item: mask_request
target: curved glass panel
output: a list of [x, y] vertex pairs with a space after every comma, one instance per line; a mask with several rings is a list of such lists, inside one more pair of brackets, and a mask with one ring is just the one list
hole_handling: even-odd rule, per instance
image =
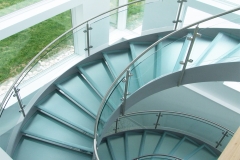
[[119, 81], [119, 82], [113, 90], [105, 103], [104, 107], [100, 115], [101, 123], [98, 124], [98, 136], [101, 136], [102, 130], [104, 126], [104, 125], [115, 110], [119, 107], [122, 102], [123, 95], [124, 89], [121, 83], [122, 83], [124, 78]]
[[[145, 111], [147, 112], [142, 112], [130, 113], [119, 117], [117, 122], [113, 123], [106, 135], [113, 134], [112, 129], [116, 133], [125, 131], [141, 129], [158, 129], [162, 130], [175, 132], [190, 136], [190, 137], [194, 137], [216, 148], [221, 151], [225, 148], [228, 143], [233, 135], [233, 133], [225, 128], [217, 124], [202, 118], [182, 113], [175, 112], [161, 111]], [[225, 135], [226, 131], [228, 133]]]
[[[31, 86], [27, 88], [22, 87], [27, 83], [33, 82], [32, 77], [37, 77], [38, 73], [47, 75], [50, 67], [60, 68], [57, 63], [61, 59], [67, 61], [69, 57], [76, 59], [76, 63], [86, 56], [86, 53], [92, 54], [110, 45], [140, 36], [166, 31], [173, 31], [176, 22], [180, 22], [176, 17], [179, 11], [183, 14], [188, 10], [180, 10], [179, 5], [176, 1], [163, 1], [158, 0], [154, 1], [139, 2], [125, 6], [114, 11], [108, 12], [89, 21], [73, 29], [73, 28], [51, 43], [39, 53], [39, 55], [33, 59], [25, 69], [9, 91], [1, 105], [1, 114], [7, 105], [9, 105], [13, 94], [18, 95], [20, 99], [19, 103], [27, 104], [34, 95], [36, 90], [32, 90]], [[117, 108], [122, 105], [121, 113], [124, 113], [124, 104], [127, 98], [130, 94], [134, 94], [138, 89], [157, 78], [162, 77], [177, 71], [181, 70], [183, 64], [192, 60], [185, 60], [191, 40], [193, 30], [181, 30], [181, 35], [173, 35], [161, 41], [147, 52], [133, 64], [128, 68], [132, 72], [126, 78], [125, 86], [122, 83], [122, 76], [119, 76], [108, 93], [103, 101], [98, 117], [97, 130], [99, 136], [102, 136], [102, 131], [106, 122]], [[192, 66], [188, 64], [188, 68], [212, 63], [218, 63], [227, 59], [234, 60], [238, 55], [238, 49], [236, 44], [240, 41], [232, 35], [232, 31], [225, 33], [218, 31], [215, 33], [204, 32], [207, 30], [201, 30], [198, 32], [202, 33], [203, 40], [198, 37], [199, 43], [194, 44], [193, 49], [202, 49], [204, 53], [210, 53], [210, 51], [215, 50], [223, 52], [222, 48], [232, 50], [230, 54], [225, 54], [227, 51], [218, 56], [221, 57], [214, 57], [215, 54], [191, 54], [193, 61]], [[115, 128], [115, 132], [123, 130], [133, 127], [154, 128], [160, 127], [156, 121], [155, 125], [152, 121], [157, 118], [155, 114], [153, 119], [151, 113], [145, 117], [145, 122], [140, 119], [146, 115], [135, 115], [130, 119], [120, 119], [115, 124], [119, 124], [119, 128]], [[159, 118], [163, 121], [163, 128], [177, 129], [181, 131], [185, 131], [189, 134], [198, 134], [191, 132], [190, 128], [181, 125], [177, 126], [171, 122], [173, 118], [184, 121], [190, 126], [198, 124], [201, 128], [209, 129], [202, 121], [199, 125], [199, 121], [193, 118], [178, 116], [171, 114], [166, 114]], [[201, 137], [208, 142], [212, 138], [218, 138], [219, 144], [221, 136], [219, 132], [226, 131], [221, 128], [215, 127], [214, 133], [219, 134], [216, 137], [200, 135], [195, 135]], [[21, 113], [16, 113], [9, 127], [2, 129], [3, 133], [9, 130], [17, 123], [21, 116]], [[221, 39], [230, 39], [229, 44], [219, 45], [224, 46], [220, 49], [214, 46], [216, 40]], [[185, 6], [193, 7], [194, 5], [199, 4], [200, 8], [204, 10], [204, 2], [199, 0], [197, 1], [188, 1]], [[236, 17], [238, 12], [221, 17], [225, 21], [227, 18], [227, 23], [231, 23], [235, 19], [238, 24]], [[140, 52], [133, 53], [133, 60], [152, 44], [145, 48], [138, 51]], [[56, 77], [69, 67], [61, 65], [63, 70], [58, 69]], [[219, 33], [219, 35], [215, 41], [213, 37]], [[67, 53], [60, 58], [59, 53]], [[206, 28], [203, 22], [199, 27]], [[54, 78], [50, 73], [47, 79], [50, 80], [49, 77]], [[76, 53], [81, 56], [70, 56]], [[132, 47], [139, 45], [133, 43]], [[12, 93], [14, 88], [17, 93]], [[21, 100], [20, 95], [25, 98]], [[110, 18], [114, 16], [114, 21]], [[39, 85], [36, 80], [35, 85]], [[6, 122], [2, 122], [4, 127]], [[49, 60], [53, 63], [48, 64]], [[32, 91], [30, 96], [29, 89]], [[125, 125], [126, 121], [130, 124]], [[222, 141], [223, 145], [227, 142]], [[197, 48], [197, 44], [201, 44]], [[34, 3], [37, 1], [30, 1]], [[72, 44], [79, 44], [75, 46]], [[28, 50], [25, 52], [32, 52]]]
[[[230, 62], [235, 62], [240, 60], [239, 43], [240, 42], [239, 38], [239, 34], [238, 30], [240, 29], [240, 20], [239, 16], [236, 16], [239, 12], [233, 12], [233, 13], [210, 20], [199, 24], [199, 29], [198, 33], [202, 36], [196, 38], [192, 49], [190, 54], [190, 58], [192, 62], [187, 64], [187, 68], [195, 67], [205, 65]], [[235, 16], [230, 16], [234, 14]]]
[[165, 40], [157, 45], [155, 48], [153, 48], [141, 57], [138, 61], [133, 64], [134, 68], [130, 71], [132, 72], [132, 76], [130, 77], [129, 86], [129, 92], [132, 93], [136, 92], [136, 90], [140, 89], [140, 88], [156, 78], [163, 77], [169, 74], [179, 71], [182, 67], [182, 66], [179, 61], [183, 61], [186, 55], [189, 42], [188, 43], [187, 36], [182, 36], [184, 37], [178, 38], [170, 37], [169, 39]]
[[[152, 33], [156, 33], [162, 31], [168, 31], [173, 30], [174, 25], [171, 18], [166, 20], [164, 15], [159, 14], [159, 9], [155, 6], [166, 8], [167, 3], [163, 5], [161, 1], [157, 0], [152, 2], [145, 1], [135, 3], [118, 9], [94, 19], [89, 22], [90, 30], [90, 53], [92, 54], [108, 46], [113, 45], [117, 43], [131, 39], [147, 34]], [[176, 15], [178, 4], [174, 2], [174, 7], [171, 11], [171, 15]], [[150, 23], [149, 20], [161, 15], [158, 20]], [[167, 23], [162, 23], [164, 19]], [[112, 22], [114, 18], [114, 23]], [[162, 22], [157, 25], [157, 23]], [[102, 38], [95, 38], [100, 37]]]
[[133, 160], [183, 160], [180, 158], [168, 155], [161, 155], [155, 154], [157, 155], [148, 155], [140, 157], [139, 157]]
[[[219, 14], [223, 12], [237, 7], [240, 4], [234, 4], [239, 2], [235, 1], [235, 3], [227, 2], [224, 0], [214, 1], [216, 0], [192, 0], [190, 1], [184, 2], [184, 5], [182, 15], [181, 14], [182, 26], [184, 27], [188, 25], [201, 20], [205, 18], [207, 18], [214, 15]], [[216, 22], [220, 20], [229, 20], [233, 19], [239, 15], [239, 12], [231, 13], [226, 16], [221, 17], [217, 18], [212, 21], [205, 22], [204, 26], [211, 26], [212, 22]], [[221, 28], [221, 26], [219, 26], [215, 28]]]
[[[127, 93], [128, 93], [127, 97], [134, 93], [137, 90], [149, 82], [157, 78], [162, 77], [168, 74], [172, 73], [181, 69], [181, 66], [178, 61], [186, 56], [186, 49], [188, 45], [184, 44], [186, 40], [186, 35], [176, 40], [175, 38], [170, 38], [160, 44], [155, 48], [149, 51], [143, 56], [132, 66], [135, 66], [131, 69], [129, 79], [127, 80], [128, 84]], [[107, 120], [111, 116], [112, 112], [113, 112], [122, 104], [123, 106], [124, 100], [120, 101], [124, 94], [123, 94], [125, 90], [123, 85], [119, 82], [118, 84], [111, 93], [108, 98], [103, 108], [103, 112], [100, 116], [100, 119], [106, 119], [102, 117], [107, 111]], [[145, 116], [143, 115], [132, 116], [129, 122], [131, 121], [131, 124], [125, 124], [123, 119], [119, 121], [119, 126], [118, 131], [122, 131], [126, 129], [125, 125], [131, 125], [136, 123], [134, 122], [141, 124], [143, 120], [145, 123], [141, 125], [148, 127], [148, 129], [150, 125], [154, 129], [153, 123], [148, 124], [149, 120], [152, 121], [148, 114], [145, 118]], [[137, 49], [138, 45], [133, 43], [131, 47], [133, 48], [136, 53], [132, 53], [133, 56], [138, 56], [141, 52]], [[103, 129], [102, 123], [98, 128], [98, 134], [100, 137], [101, 133], [99, 131]], [[180, 51], [182, 47], [184, 51], [178, 56], [179, 52], [175, 52], [177, 47]], [[166, 60], [170, 57], [172, 58], [171, 64]], [[111, 106], [112, 110], [110, 113], [108, 107]], [[116, 104], [109, 101], [117, 102]], [[141, 120], [141, 123], [136, 121]], [[116, 130], [112, 130], [111, 134], [112, 133]], [[111, 100], [115, 98], [117, 100]], [[122, 92], [118, 91], [122, 90]]]

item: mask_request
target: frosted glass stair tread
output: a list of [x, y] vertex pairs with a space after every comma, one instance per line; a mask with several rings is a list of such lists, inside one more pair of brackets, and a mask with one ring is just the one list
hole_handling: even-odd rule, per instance
[[107, 144], [111, 143], [110, 144], [112, 148], [113, 152], [112, 154], [114, 154], [116, 160], [124, 160], [125, 158], [125, 149], [124, 144], [125, 146], [124, 141], [124, 137], [114, 137], [109, 139], [109, 143]]
[[195, 42], [191, 52], [189, 60], [190, 59], [194, 60], [193, 61], [193, 63], [188, 63], [187, 68], [188, 66], [192, 66], [198, 61], [196, 60], [200, 59], [201, 55], [208, 47], [211, 43], [212, 41], [211, 39], [204, 36], [200, 36], [202, 37], [197, 37], [195, 40]]
[[[136, 72], [138, 78], [137, 78], [141, 86], [152, 80], [156, 77], [155, 71], [156, 65], [156, 51], [155, 47], [151, 49], [148, 52], [135, 62], [135, 67], [134, 71]], [[138, 56], [152, 44], [151, 42], [132, 42], [130, 45], [131, 50], [133, 58], [134, 59]]]
[[164, 154], [168, 155], [172, 150], [178, 143], [181, 140], [177, 137], [172, 135], [166, 134], [162, 136], [158, 145], [160, 145], [159, 149], [155, 150], [155, 153], [160, 154]]
[[87, 83], [80, 75], [76, 74], [77, 75], [74, 75], [68, 79], [59, 84], [58, 83], [59, 88], [63, 90], [65, 92], [80, 104], [88, 110], [95, 115], [97, 115], [97, 112], [101, 102], [101, 99], [97, 94]]
[[75, 151], [64, 148], [47, 143], [32, 139], [27, 137], [23, 137], [20, 141], [13, 156], [13, 159], [16, 160], [68, 160], [66, 159], [73, 160], [80, 160], [78, 159], [91, 160], [92, 158], [92, 156]]
[[218, 33], [218, 34], [211, 43], [208, 47], [202, 54], [197, 61], [196, 65], [203, 65], [212, 63], [218, 61], [221, 56], [225, 54], [227, 52], [233, 48], [238, 45], [239, 41], [222, 33]]
[[143, 151], [142, 155], [149, 155], [154, 153], [154, 149], [155, 149], [161, 137], [161, 134], [148, 132], [146, 133], [146, 137], [145, 139]]
[[180, 144], [182, 145], [179, 145], [177, 149], [173, 154], [174, 156], [183, 158], [190, 154], [192, 152], [199, 147], [198, 146], [198, 145], [194, 143], [187, 139], [185, 140]]
[[109, 52], [104, 52], [103, 54], [106, 60], [110, 66], [114, 73], [115, 77], [117, 77], [127, 66], [132, 60], [132, 58], [131, 54], [129, 50], [119, 50], [115, 51]]
[[99, 147], [98, 150], [99, 158], [102, 160], [112, 160], [112, 158], [109, 151], [108, 147], [106, 143], [102, 143]]
[[103, 60], [97, 60], [99, 61], [95, 61], [88, 64], [82, 65], [84, 66], [79, 66], [80, 71], [81, 71], [88, 80], [101, 94], [103, 96], [105, 95], [108, 89], [111, 85], [113, 81], [113, 76], [112, 78], [111, 74]]
[[127, 143], [128, 147], [128, 151], [127, 151], [129, 155], [129, 159], [131, 159], [135, 158], [139, 156], [139, 152], [142, 136], [142, 134], [133, 133], [128, 133], [127, 136], [128, 141], [127, 139], [128, 145]]
[[28, 134], [46, 139], [76, 147], [84, 149], [88, 151], [92, 151], [93, 139], [69, 127], [47, 116], [40, 113], [36, 113], [31, 119], [31, 121], [29, 121], [25, 124], [23, 132]]
[[48, 95], [48, 98], [40, 104], [37, 106], [41, 109], [71, 124], [78, 127], [79, 128], [89, 132], [92, 134], [93, 134], [94, 127], [95, 121], [93, 118], [84, 111], [69, 100], [59, 93], [57, 92], [55, 92], [50, 95]]
[[208, 159], [211, 160], [216, 159], [218, 158], [207, 149], [205, 148], [203, 148], [191, 157], [187, 160], [197, 160]]
[[238, 44], [238, 45], [228, 52], [225, 53], [227, 54], [225, 54], [219, 59], [218, 63], [227, 62], [232, 62], [239, 61], [240, 59], [240, 44]]
[[162, 76], [173, 72], [174, 68], [176, 63], [180, 63], [176, 61], [178, 58], [184, 43], [185, 39], [185, 37], [184, 37], [180, 39], [167, 39], [162, 42], [158, 44], [158, 55], [157, 60], [159, 64], [159, 71], [158, 75]]

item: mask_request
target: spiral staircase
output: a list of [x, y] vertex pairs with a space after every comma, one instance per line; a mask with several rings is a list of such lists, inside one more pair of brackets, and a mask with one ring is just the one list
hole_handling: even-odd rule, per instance
[[[53, 82], [44, 90], [39, 98], [32, 102], [34, 107], [24, 120], [20, 133], [22, 135], [14, 152], [13, 159], [19, 160], [36, 159], [73, 159], [91, 159], [93, 152], [93, 140], [95, 119], [102, 99], [104, 95], [116, 76], [139, 54], [154, 42], [148, 41], [141, 41], [137, 42], [138, 38], [128, 42], [123, 42], [129, 45], [117, 50], [108, 51], [104, 51], [94, 55], [79, 63]], [[99, 147], [100, 159], [131, 159], [143, 155], [156, 153], [173, 155], [185, 159], [202, 159], [202, 155], [206, 159], [216, 159], [220, 153], [210, 149], [205, 143], [199, 143], [185, 136], [178, 136], [168, 132], [160, 133], [156, 131], [139, 133], [130, 131], [120, 136], [113, 135], [106, 138]], [[155, 68], [155, 66], [160, 66], [161, 70], [153, 70], [145, 75], [143, 81], [149, 81], [155, 79], [155, 77], [162, 77], [175, 69], [177, 72], [180, 68], [178, 57], [182, 57], [186, 56], [186, 45], [189, 41], [186, 36], [185, 39], [181, 39], [177, 41], [174, 39], [168, 39], [160, 44], [166, 46], [159, 49], [156, 47], [153, 52], [159, 55], [159, 60], [150, 55], [141, 61], [147, 61], [148, 66], [139, 65], [138, 70], [134, 74], [138, 74]], [[206, 37], [198, 38], [195, 44], [197, 52], [195, 52], [196, 65], [206, 64], [210, 58], [217, 59], [224, 57], [219, 61], [228, 61], [223, 58], [233, 55], [233, 57], [239, 57], [239, 40], [224, 33], [218, 33], [213, 39]], [[144, 83], [139, 80], [135, 85], [139, 88]], [[110, 113], [114, 112], [115, 109], [112, 104]], [[117, 94], [121, 94], [121, 89]]]
[[[40, 89], [27, 105], [31, 107], [22, 123], [18, 126], [17, 131], [12, 140], [12, 147], [9, 152], [14, 160], [61, 160], [94, 159], [94, 127], [100, 105], [109, 88], [121, 72], [136, 58], [155, 42], [161, 39], [171, 32], [163, 32], [154, 34], [143, 36], [115, 44], [92, 55], [83, 60], [74, 66], [57, 78]], [[239, 61], [240, 53], [240, 35], [237, 30], [223, 29], [200, 29], [201, 37], [194, 33], [194, 29], [187, 29], [173, 36], [164, 39], [133, 64], [130, 68], [129, 90], [131, 94], [126, 98], [131, 98], [132, 95], [141, 92], [141, 89], [167, 76], [177, 73], [181, 73], [184, 62], [180, 62], [188, 56], [188, 52], [191, 47], [191, 37], [196, 36], [189, 60], [190, 64], [186, 67], [186, 71], [196, 68], [200, 69], [205, 66], [212, 66], [224, 63], [233, 63]], [[97, 152], [101, 160], [116, 160], [141, 159], [137, 157], [148, 155], [159, 155], [159, 157], [152, 157], [144, 159], [173, 159], [196, 160], [200, 159], [209, 160], [217, 159], [223, 150], [217, 148], [207, 141], [193, 135], [168, 129], [163, 129], [145, 128], [140, 129], [132, 129], [106, 134], [99, 134], [102, 142], [98, 142]], [[121, 99], [124, 94], [124, 76], [122, 76], [109, 100], [105, 105], [99, 121], [100, 126], [98, 132], [102, 130], [107, 131], [114, 122], [118, 117], [117, 113], [122, 103]], [[178, 86], [177, 81], [174, 87]]]

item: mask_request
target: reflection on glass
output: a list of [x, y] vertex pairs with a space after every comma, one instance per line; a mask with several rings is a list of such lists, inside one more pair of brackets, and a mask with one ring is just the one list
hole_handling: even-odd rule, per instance
[[[129, 113], [123, 116], [120, 116], [117, 121], [114, 122], [108, 129], [105, 136], [110, 134], [122, 132], [131, 130], [144, 129], [158, 129], [166, 131], [171, 131], [175, 132], [194, 137], [214, 147], [217, 146], [220, 151], [224, 149], [232, 137], [233, 133], [225, 128], [217, 124], [196, 116], [189, 115], [182, 113], [171, 112], [165, 111], [147, 111], [145, 112], [141, 112]], [[220, 142], [221, 140], [221, 145], [217, 145], [216, 142]]]
[[[127, 16], [127, 23], [126, 28], [130, 30], [137, 30], [139, 27], [141, 31], [141, 29], [142, 23], [144, 11], [144, 5], [145, 1], [141, 1], [143, 2], [140, 2], [133, 4], [128, 7]], [[130, 2], [128, 3], [132, 2], [136, 0], [129, 0], [128, 2]]]
[[[117, 13], [118, 11], [119, 10], [115, 10], [110, 13], [111, 15], [110, 21], [111, 27], [116, 28], [117, 27], [118, 15]], [[110, 10], [114, 8], [118, 7], [119, 0], [111, 0], [110, 3]]]
[[[64, 32], [72, 27], [71, 22], [71, 14], [69, 10], [63, 13], [27, 29], [0, 41], [0, 87], [0, 94], [6, 92], [13, 82], [15, 76], [21, 72], [22, 70], [34, 56], [38, 53], [47, 45]], [[61, 42], [59, 41], [49, 48], [45, 53], [44, 59], [38, 62], [37, 62], [36, 66], [39, 68], [28, 73], [29, 78], [45, 69], [59, 61], [69, 55], [73, 53], [73, 42], [72, 35], [66, 35], [69, 37], [63, 37]]]
[[39, 2], [43, 0], [0, 0], [0, 17], [10, 13], [18, 10], [33, 4]]

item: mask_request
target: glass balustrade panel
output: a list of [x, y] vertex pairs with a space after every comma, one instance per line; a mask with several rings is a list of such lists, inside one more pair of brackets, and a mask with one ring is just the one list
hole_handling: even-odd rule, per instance
[[196, 38], [190, 55], [190, 59], [194, 62], [188, 63], [187, 68], [189, 68], [206, 65], [231, 62], [236, 62], [240, 60], [240, 47], [239, 42], [240, 42], [239, 38], [240, 36], [237, 30], [240, 30], [240, 18], [236, 15], [240, 14], [238, 11], [207, 21], [199, 24], [199, 29], [198, 33], [202, 36]]
[[[226, 135], [222, 140], [222, 141], [217, 148], [221, 151], [223, 151], [230, 141], [232, 139], [233, 135], [232, 133], [228, 132], [228, 134], [226, 134]], [[223, 137], [226, 132], [223, 132], [222, 135]], [[218, 142], [221, 140], [220, 138]]]
[[[215, 15], [219, 14], [226, 11], [237, 7], [240, 4], [234, 4], [238, 2], [236, 0], [235, 3], [231, 3], [222, 1], [208, 0], [190, 0], [192, 1], [187, 1], [183, 3], [183, 6], [180, 18], [181, 21], [182, 19], [182, 23], [179, 24], [183, 26], [181, 27], [184, 27], [193, 23], [212, 16]], [[214, 20], [205, 22], [204, 25], [207, 26], [211, 26], [211, 24], [216, 22], [222, 19], [232, 19], [238, 15], [239, 15], [240, 12], [236, 13], [238, 14], [231, 13], [223, 17], [217, 18]], [[221, 27], [221, 25], [220, 25], [215, 28]]]
[[[171, 19], [166, 19], [166, 16], [159, 14], [159, 6], [166, 9], [166, 3], [164, 7], [161, 1], [157, 0], [155, 1], [144, 1], [135, 3], [128, 6], [122, 7], [109, 13], [103, 15], [89, 22], [89, 32], [90, 36], [89, 40], [90, 54], [96, 53], [98, 51], [108, 46], [144, 35], [144, 34], [150, 34], [147, 32], [156, 33], [162, 31], [168, 31], [173, 30], [174, 24]], [[174, 2], [173, 9], [170, 15], [175, 18], [178, 6], [179, 4]], [[156, 16], [161, 15], [158, 19], [159, 24], [155, 26], [149, 25], [150, 24], [149, 20], [153, 19], [157, 19]], [[167, 23], [161, 23], [164, 19]], [[114, 23], [112, 22], [114, 16]]]
[[213, 146], [215, 146], [217, 141], [220, 139], [221, 139], [222, 135], [223, 129], [219, 128], [219, 127], [209, 123], [196, 118], [182, 115], [167, 114], [163, 113], [159, 121], [160, 125], [159, 124], [158, 129], [165, 129], [170, 130], [188, 135], [192, 136], [196, 138], [204, 141]]
[[[186, 35], [180, 38], [172, 37], [166, 39], [161, 42], [155, 47], [151, 49], [144, 55], [138, 60], [135, 62], [131, 71], [132, 76], [130, 77], [129, 86], [129, 91], [132, 95], [137, 90], [151, 81], [157, 78], [163, 77], [167, 75], [181, 70], [188, 50], [190, 41], [188, 40]], [[158, 38], [161, 39], [162, 37]]]
[[8, 98], [5, 102], [8, 105], [4, 106], [6, 108], [2, 110], [1, 109], [0, 126], [0, 147], [5, 151], [7, 151], [7, 148], [9, 144], [9, 141], [15, 137], [11, 137], [14, 130], [18, 123], [20, 123], [23, 118], [23, 116], [21, 112], [20, 113], [20, 108], [18, 103], [17, 101], [17, 97], [16, 97], [14, 92], [11, 92]]
[[[122, 78], [113, 89], [111, 93], [108, 98], [103, 107], [103, 109], [100, 115], [100, 120], [101, 120], [98, 124], [98, 134], [100, 137], [103, 127], [104, 129], [104, 125], [110, 117], [115, 110], [122, 104], [123, 100], [123, 95], [124, 91], [121, 85], [123, 78]], [[101, 122], [103, 123], [100, 123]]]

